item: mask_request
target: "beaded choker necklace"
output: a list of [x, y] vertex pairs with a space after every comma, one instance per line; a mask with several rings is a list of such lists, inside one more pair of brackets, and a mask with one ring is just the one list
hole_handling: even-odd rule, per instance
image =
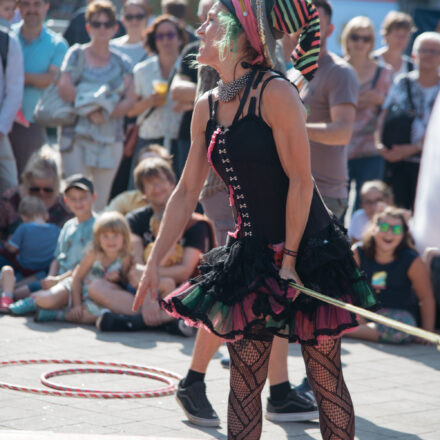
[[246, 84], [248, 80], [251, 76], [252, 72], [248, 72], [241, 77], [229, 83], [225, 83], [221, 80], [218, 81], [218, 97], [219, 101], [223, 102], [227, 102], [231, 101]]

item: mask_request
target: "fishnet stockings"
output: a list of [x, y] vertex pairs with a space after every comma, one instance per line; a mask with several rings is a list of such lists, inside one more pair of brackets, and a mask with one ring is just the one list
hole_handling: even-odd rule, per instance
[[[257, 440], [260, 438], [262, 429], [262, 416], [261, 393], [265, 383], [267, 375], [269, 359], [273, 337], [269, 333], [265, 341], [259, 340], [242, 339], [236, 342], [227, 344], [230, 356], [230, 389], [228, 405], [228, 439], [241, 440], [241, 439], [252, 440]], [[259, 333], [259, 337], [264, 336]]]
[[341, 339], [329, 339], [317, 346], [302, 346], [302, 352], [305, 363], [308, 378], [315, 395], [319, 409], [321, 434], [324, 440], [354, 440], [355, 424], [354, 411], [350, 395], [343, 378], [340, 356], [341, 348]]

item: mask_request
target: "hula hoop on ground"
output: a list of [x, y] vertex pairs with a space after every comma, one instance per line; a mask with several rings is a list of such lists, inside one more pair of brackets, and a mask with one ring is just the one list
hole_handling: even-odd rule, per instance
[[[177, 388], [175, 384], [168, 378], [179, 380], [183, 377], [170, 371], [147, 366], [103, 361], [56, 359], [32, 359], [30, 360], [22, 360], [0, 361], [0, 367], [5, 366], [48, 364], [59, 364], [94, 365], [102, 367], [114, 367], [119, 368], [74, 368], [47, 372], [42, 374], [40, 378], [41, 382], [52, 389], [21, 386], [0, 381], [0, 388], [51, 396], [94, 398], [110, 399], [115, 398], [135, 398], [158, 397], [174, 394]], [[70, 374], [80, 374], [82, 373], [124, 374], [128, 375], [148, 378], [166, 383], [167, 386], [155, 389], [151, 389], [140, 391], [104, 391], [70, 387], [53, 383], [47, 380], [52, 377]]]

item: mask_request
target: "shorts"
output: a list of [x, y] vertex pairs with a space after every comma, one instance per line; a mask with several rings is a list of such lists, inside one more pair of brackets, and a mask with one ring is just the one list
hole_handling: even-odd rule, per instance
[[[407, 344], [413, 342], [414, 337], [405, 333], [399, 331], [390, 327], [377, 323], [376, 327], [379, 333], [379, 341], [385, 343], [403, 344]], [[381, 315], [412, 326], [416, 326], [416, 320], [413, 315], [409, 312], [405, 310], [397, 309], [388, 309], [384, 308], [377, 311], [377, 313]]]

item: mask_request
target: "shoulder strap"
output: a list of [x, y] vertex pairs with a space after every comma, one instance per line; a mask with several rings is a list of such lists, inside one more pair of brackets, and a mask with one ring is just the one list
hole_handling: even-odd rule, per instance
[[256, 90], [259, 84], [262, 80], [266, 71], [264, 70], [260, 70], [252, 86], [252, 95], [250, 99], [249, 107], [248, 111], [248, 115], [255, 115], [256, 113], [256, 103], [257, 99], [255, 95], [256, 94]]
[[10, 37], [8, 32], [2, 28], [0, 28], [0, 55], [2, 64], [3, 72], [6, 72], [7, 62], [9, 47], [9, 41]]
[[415, 111], [415, 106], [412, 98], [411, 87], [410, 81], [408, 76], [406, 75], [404, 80], [405, 82], [407, 93], [409, 103], [412, 111]]
[[371, 89], [373, 89], [375, 88], [380, 77], [381, 71], [383, 70], [382, 66], [378, 65], [377, 69], [376, 70], [375, 75], [373, 79]]
[[262, 97], [263, 93], [269, 82], [276, 78], [281, 78], [286, 80], [287, 81], [289, 80], [283, 76], [279, 74], [275, 74], [273, 75], [272, 75], [264, 81], [261, 87], [259, 99], [258, 110], [258, 115], [261, 115], [261, 107]]
[[257, 73], [257, 71], [255, 68], [252, 72], [251, 76], [247, 84], [239, 105], [239, 106], [233, 121], [232, 124], [233, 125], [238, 121], [243, 112], [244, 107], [248, 97], [255, 77]]

